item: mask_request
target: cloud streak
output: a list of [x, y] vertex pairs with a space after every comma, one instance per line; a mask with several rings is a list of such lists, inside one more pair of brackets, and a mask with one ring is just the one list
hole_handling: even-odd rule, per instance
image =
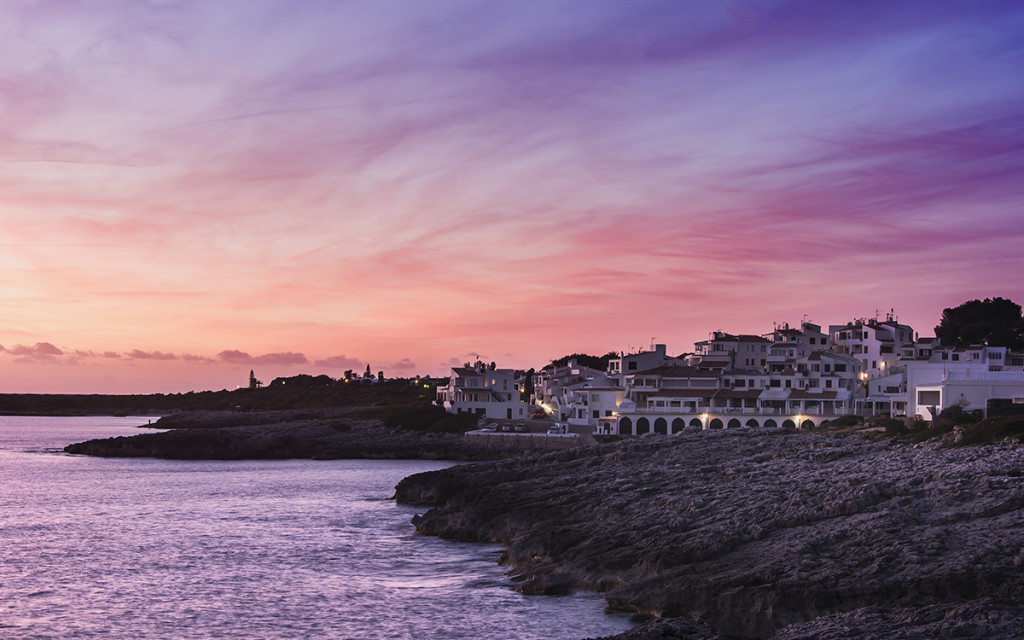
[[269, 353], [256, 356], [252, 356], [248, 353], [236, 350], [225, 350], [218, 353], [218, 359], [224, 362], [232, 364], [255, 365], [300, 365], [308, 363], [306, 356], [301, 353], [288, 352], [274, 353]]
[[604, 352], [658, 337], [680, 352], [714, 328], [750, 332], [808, 313], [826, 323], [902, 304], [901, 317], [927, 330], [945, 307], [988, 295], [1024, 299], [1016, 268], [1024, 245], [1022, 166], [1024, 8], [1011, 0], [824, 3], [809, 0], [680, 4], [674, 0], [489, 4], [466, 0], [434, 4], [397, 0], [361, 7], [343, 3], [197, 2], [156, 5], [114, 2], [82, 12], [60, 3], [0, 6], [0, 36], [7, 45], [0, 81], [10, 99], [0, 125], [0, 245], [0, 303], [5, 307], [4, 363], [81, 363], [81, 378], [103, 371], [192, 371], [174, 382], [190, 390], [196, 379], [234, 387], [233, 367], [355, 369], [390, 362], [386, 370], [443, 372], [451, 353], [511, 353], [507, 365], [526, 368], [572, 351]]

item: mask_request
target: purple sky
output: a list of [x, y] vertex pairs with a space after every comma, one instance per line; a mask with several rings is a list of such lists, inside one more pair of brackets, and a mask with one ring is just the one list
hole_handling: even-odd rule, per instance
[[901, 320], [930, 335], [944, 307], [995, 295], [1024, 301], [1024, 6], [1019, 2], [691, 2], [677, 1], [496, 2], [52, 1], [0, 5], [0, 309], [0, 391], [141, 392], [234, 388], [255, 368], [259, 377], [383, 368], [390, 375], [436, 374], [475, 355], [524, 369], [574, 351], [600, 353], [661, 342], [679, 354], [713, 330], [763, 334], [776, 322], [841, 323], [894, 308]]

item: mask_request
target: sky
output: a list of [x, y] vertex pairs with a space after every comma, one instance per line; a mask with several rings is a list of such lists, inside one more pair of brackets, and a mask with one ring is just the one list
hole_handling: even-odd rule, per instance
[[303, 373], [341, 377], [346, 369], [382, 371], [389, 377], [445, 374], [452, 365], [477, 359], [526, 370], [573, 352], [636, 351], [657, 342], [680, 354], [713, 331], [764, 334], [780, 323], [839, 324], [889, 314], [930, 336], [944, 309], [978, 297], [1024, 298], [1024, 5], [1017, 0], [729, 0], [377, 0], [369, 2], [334, 0], [10, 0], [0, 7], [0, 393], [173, 393], [245, 386], [251, 368], [262, 381]]

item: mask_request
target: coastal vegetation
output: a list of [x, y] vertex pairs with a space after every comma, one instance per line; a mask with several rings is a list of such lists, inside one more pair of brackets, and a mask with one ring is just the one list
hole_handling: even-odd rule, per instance
[[935, 335], [944, 345], [960, 347], [984, 344], [1018, 350], [1024, 348], [1024, 317], [1021, 306], [1010, 300], [999, 297], [981, 300], [969, 300], [956, 307], [944, 309], [939, 325], [935, 327]]
[[15, 394], [0, 394], [0, 415], [159, 415], [182, 411], [267, 411], [335, 407], [359, 407], [423, 403], [430, 404], [434, 397], [434, 388], [430, 385], [416, 385], [410, 380], [396, 380], [372, 383], [346, 382], [328, 377], [303, 374], [296, 376], [276, 379], [262, 388], [245, 387], [230, 391], [226, 390], [163, 394], [123, 395]]

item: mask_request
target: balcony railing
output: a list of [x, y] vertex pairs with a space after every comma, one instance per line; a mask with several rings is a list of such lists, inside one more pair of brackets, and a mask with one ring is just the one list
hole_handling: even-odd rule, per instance
[[846, 415], [848, 409], [844, 406], [828, 407], [781, 408], [773, 407], [645, 407], [625, 412], [631, 415], [657, 415], [661, 414], [684, 415], [699, 415], [703, 414], [722, 415], [748, 415], [755, 416], [759, 415], [772, 416], [790, 415], [839, 416]]

